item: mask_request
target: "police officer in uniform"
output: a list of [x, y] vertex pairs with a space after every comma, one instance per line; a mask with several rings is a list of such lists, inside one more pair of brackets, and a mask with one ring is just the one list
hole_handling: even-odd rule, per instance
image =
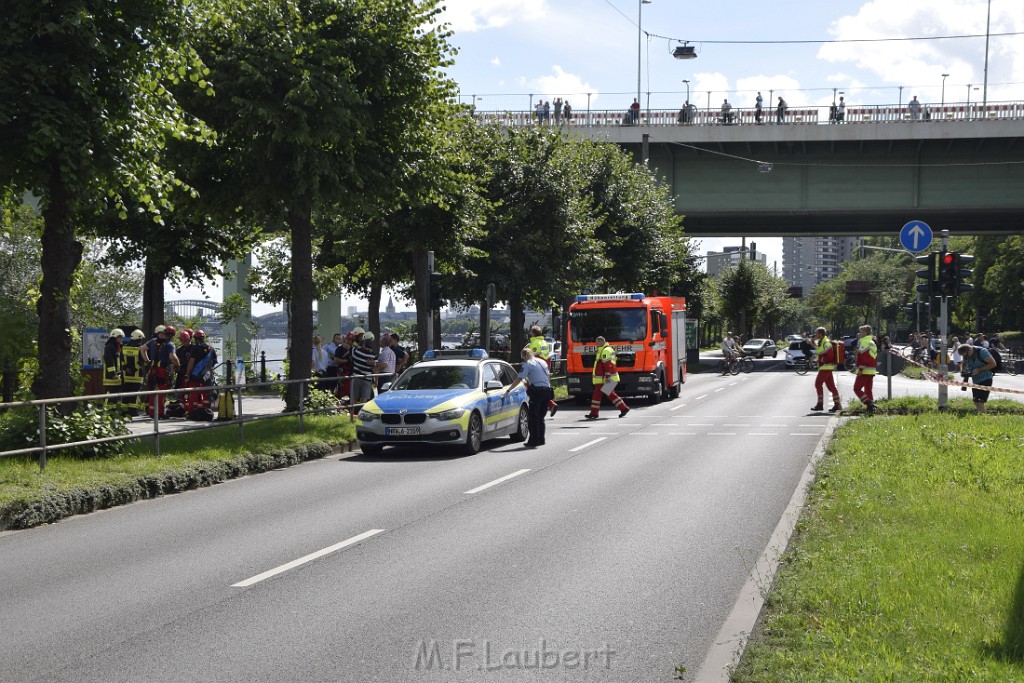
[[527, 391], [529, 398], [529, 437], [525, 447], [532, 448], [545, 445], [545, 431], [544, 418], [548, 408], [548, 403], [553, 397], [553, 393], [550, 383], [550, 377], [547, 363], [534, 355], [530, 348], [526, 347], [521, 350], [521, 357], [523, 361], [519, 375], [504, 392], [503, 399], [524, 380], [527, 384]]
[[[530, 335], [528, 347], [531, 351], [533, 355], [543, 361], [548, 365], [549, 373], [551, 368], [550, 355], [551, 351], [549, 343], [543, 336], [542, 328], [534, 324], [530, 329]], [[546, 407], [552, 417], [555, 415], [558, 409], [558, 404], [554, 401], [553, 394], [551, 399], [548, 403]]]

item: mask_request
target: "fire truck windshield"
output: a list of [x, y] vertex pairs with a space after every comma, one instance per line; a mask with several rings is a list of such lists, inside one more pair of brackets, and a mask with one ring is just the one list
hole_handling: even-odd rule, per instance
[[586, 343], [595, 341], [596, 337], [603, 336], [608, 342], [641, 340], [647, 338], [647, 311], [643, 308], [602, 308], [575, 310], [571, 312], [570, 331], [572, 341]]

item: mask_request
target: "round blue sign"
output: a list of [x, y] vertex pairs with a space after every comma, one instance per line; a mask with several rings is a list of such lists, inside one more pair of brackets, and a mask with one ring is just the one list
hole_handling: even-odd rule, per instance
[[906, 250], [916, 253], [927, 250], [931, 245], [933, 238], [933, 231], [924, 221], [914, 220], [905, 224], [901, 230], [899, 235], [900, 243]]

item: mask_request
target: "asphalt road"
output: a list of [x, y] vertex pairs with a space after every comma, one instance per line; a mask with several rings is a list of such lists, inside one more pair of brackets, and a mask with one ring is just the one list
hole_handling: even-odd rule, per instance
[[[0, 681], [462, 681], [517, 680], [670, 681], [678, 663], [695, 672], [770, 536], [830, 418], [806, 410], [814, 402], [812, 376], [763, 371], [782, 362], [764, 360], [755, 374], [724, 377], [711, 373], [691, 376], [680, 399], [654, 406], [636, 402], [623, 420], [609, 406], [595, 423], [581, 420], [585, 410], [566, 405], [548, 425], [547, 446], [532, 451], [500, 439], [474, 457], [460, 457], [438, 450], [389, 450], [379, 459], [350, 454], [0, 536]], [[852, 377], [839, 375], [844, 398], [851, 396]]]

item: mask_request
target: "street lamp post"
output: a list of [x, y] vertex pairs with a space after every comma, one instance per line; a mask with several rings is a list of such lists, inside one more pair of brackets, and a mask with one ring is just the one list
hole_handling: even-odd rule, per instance
[[[652, 0], [638, 0], [638, 47], [637, 70], [637, 93], [636, 100], [638, 104], [641, 96], [641, 72], [642, 50], [641, 44], [642, 32], [642, 6], [645, 4], [651, 4]], [[639, 120], [635, 121], [638, 125]]]
[[988, 72], [989, 50], [990, 27], [991, 9], [991, 0], [988, 0], [988, 5], [986, 27], [985, 61], [984, 72], [983, 106], [987, 105], [987, 90]]
[[682, 81], [686, 86], [686, 99], [687, 105], [689, 98], [690, 94], [690, 90], [689, 85], [690, 81], [687, 79], [683, 79]]
[[942, 79], [941, 102], [941, 106], [945, 107], [944, 106], [944, 91], [945, 79], [950, 75], [947, 73], [943, 73], [942, 75], [941, 73]]

